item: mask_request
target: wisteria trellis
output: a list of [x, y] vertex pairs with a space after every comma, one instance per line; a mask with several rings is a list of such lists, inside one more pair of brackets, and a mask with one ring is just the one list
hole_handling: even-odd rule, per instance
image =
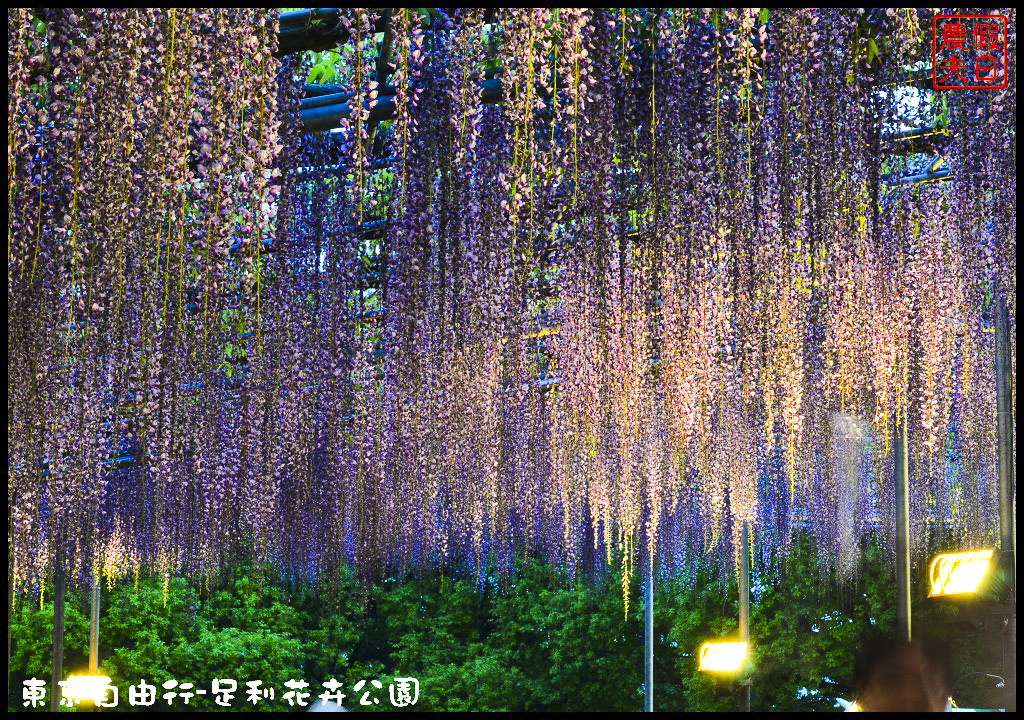
[[[806, 524], [842, 571], [869, 526], [892, 527], [892, 431], [897, 417], [909, 412], [914, 537], [936, 522], [977, 543], [996, 528], [993, 293], [1003, 293], [1015, 317], [1015, 14], [1009, 9], [1009, 89], [946, 93], [950, 183], [888, 190], [881, 175], [908, 171], [884, 136], [899, 120], [896, 87], [930, 51], [931, 15], [923, 10], [598, 10], [561, 8], [439, 12], [427, 23], [408, 8], [391, 12], [395, 118], [374, 130], [369, 112], [385, 85], [376, 81], [375, 10], [345, 9], [345, 73], [354, 111], [337, 132], [302, 136], [298, 113], [305, 71], [299, 55], [276, 60], [277, 12], [264, 10], [46, 9], [43, 25], [26, 9], [9, 9], [9, 536], [16, 583], [36, 586], [57, 560], [86, 581], [97, 564], [109, 575], [149, 566], [164, 572], [213, 571], [239, 546], [317, 578], [351, 560], [366, 579], [394, 569], [458, 558], [483, 573], [508, 570], [518, 550], [540, 552], [574, 570], [621, 552], [626, 567], [653, 554], [665, 573], [709, 552], [730, 563], [741, 520], [785, 543], [794, 524]], [[483, 103], [484, 69], [497, 67], [504, 101]]]

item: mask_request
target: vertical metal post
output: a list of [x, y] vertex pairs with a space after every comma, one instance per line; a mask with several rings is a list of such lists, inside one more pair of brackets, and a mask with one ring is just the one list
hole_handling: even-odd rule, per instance
[[58, 546], [55, 568], [53, 646], [51, 687], [51, 712], [58, 712], [60, 708], [61, 693], [59, 683], [63, 678], [63, 670], [62, 666], [64, 634], [64, 590], [63, 557], [62, 547]]
[[93, 583], [91, 605], [90, 639], [89, 648], [89, 673], [93, 675], [98, 674], [98, 645], [99, 623], [100, 593], [100, 578], [97, 566], [93, 574]]
[[[743, 522], [739, 575], [739, 627], [740, 641], [748, 643], [748, 652], [749, 652], [750, 632], [749, 553], [749, 528], [748, 521]], [[741, 711], [750, 713], [750, 695], [751, 691], [750, 678], [746, 676], [741, 682]]]
[[909, 520], [908, 449], [907, 426], [908, 409], [904, 408], [897, 422], [895, 450], [896, 540], [897, 606], [897, 622], [898, 638], [909, 642], [911, 638], [911, 616]]
[[9, 573], [8, 596], [9, 601], [8, 610], [8, 694], [10, 697], [11, 658], [12, 636], [13, 607], [14, 605], [13, 559], [11, 550], [9, 547]]
[[1003, 634], [1003, 670], [1006, 698], [1006, 712], [1016, 711], [1016, 657], [1015, 612], [1016, 588], [1014, 494], [1012, 378], [1009, 351], [1009, 325], [1003, 290], [997, 286], [995, 292], [996, 308], [995, 329], [996, 339], [996, 376], [1000, 535], [1000, 549], [1004, 557], [1003, 566], [1009, 568], [1012, 573], [1010, 598], [1008, 604], [1009, 612]]
[[[90, 611], [89, 668], [89, 675], [98, 675], [98, 645], [99, 623], [100, 591], [99, 563], [94, 562]], [[94, 699], [82, 699], [79, 708], [80, 712], [94, 712], [98, 709]]]
[[645, 677], [644, 686], [645, 690], [644, 697], [644, 712], [654, 712], [653, 689], [654, 661], [653, 663], [654, 639], [654, 613], [653, 605], [654, 599], [653, 558], [648, 556], [645, 577], [645, 620], [644, 643], [644, 665]]

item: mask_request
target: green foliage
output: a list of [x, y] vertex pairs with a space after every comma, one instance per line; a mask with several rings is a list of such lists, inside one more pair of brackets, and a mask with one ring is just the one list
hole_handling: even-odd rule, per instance
[[[853, 693], [852, 667], [859, 636], [874, 621], [884, 627], [895, 625], [895, 595], [890, 600], [889, 593], [878, 594], [879, 588], [868, 588], [872, 593], [856, 592], [856, 587], [842, 591], [820, 567], [810, 537], [800, 537], [795, 553], [764, 578], [774, 587], [752, 609], [753, 660], [756, 674], [757, 705], [766, 709], [788, 711], [825, 710], [833, 708], [836, 696], [851, 700]], [[807, 694], [801, 697], [792, 688], [805, 688]]]
[[[16, 682], [20, 689], [22, 679], [34, 677], [48, 681], [51, 675], [54, 605], [51, 596], [41, 608], [37, 598], [19, 597], [20, 602], [12, 620], [12, 642], [11, 667], [17, 678], [12, 677], [12, 688]], [[79, 609], [83, 606], [79, 591], [68, 590], [65, 597], [65, 653], [63, 661], [66, 674], [88, 666], [89, 617]]]
[[624, 617], [621, 587], [614, 579], [614, 569], [596, 587], [589, 587], [581, 581], [576, 588], [570, 588], [566, 576], [538, 563], [528, 563], [509, 592], [496, 597], [494, 617], [496, 644], [502, 651], [509, 666], [518, 668], [527, 682], [522, 689], [523, 709], [581, 710], [580, 698], [587, 698], [587, 707], [622, 711], [635, 710], [642, 680], [642, 605], [633, 586], [631, 608], [641, 608]]
[[338, 51], [330, 50], [322, 52], [309, 52], [313, 59], [313, 63], [307, 79], [307, 83], [332, 83], [337, 82], [341, 72], [342, 56]]
[[[231, 707], [236, 710], [288, 709], [287, 703], [280, 700], [287, 680], [304, 679], [316, 688], [329, 676], [346, 683], [347, 661], [327, 648], [350, 645], [359, 637], [350, 618], [340, 615], [327, 616], [312, 594], [291, 592], [279, 584], [256, 584], [248, 575], [224, 580], [219, 589], [204, 598], [182, 578], [171, 579], [165, 596], [161, 577], [146, 578], [135, 588], [131, 582], [117, 582], [111, 590], [103, 588], [100, 643], [100, 669], [118, 687], [120, 711], [133, 709], [128, 703], [129, 686], [144, 680], [154, 686], [171, 679], [209, 689], [215, 677], [237, 680], [239, 689]], [[11, 708], [18, 707], [22, 682], [27, 677], [50, 678], [53, 602], [32, 608], [24, 597], [13, 624], [12, 688]], [[88, 593], [67, 592], [64, 674], [87, 668], [88, 633]], [[245, 701], [244, 682], [256, 679], [277, 689], [277, 698], [257, 706]], [[156, 708], [166, 711], [220, 710], [209, 694], [194, 697], [186, 707], [179, 697], [170, 708], [158, 697]]]
[[[698, 672], [697, 651], [702, 643], [737, 634], [738, 591], [735, 577], [724, 578], [705, 564], [699, 562], [689, 575], [672, 583], [662, 583], [655, 589], [655, 636], [660, 638], [663, 631], [666, 642], [655, 650], [656, 671], [660, 664], [664, 669], [664, 677], [655, 676], [656, 697], [671, 692], [669, 708], [679, 710], [731, 711], [736, 709], [736, 699], [726, 693], [727, 688], [716, 679]], [[666, 659], [658, 663], [659, 654]]]
[[[119, 711], [146, 710], [128, 705], [128, 686], [143, 680], [155, 686], [170, 678], [209, 690], [215, 677], [239, 681], [232, 710], [292, 710], [282, 698], [287, 680], [306, 680], [313, 700], [329, 677], [341, 682], [347, 707], [358, 707], [362, 693], [351, 690], [359, 680], [380, 680], [385, 689], [363, 688], [378, 702], [360, 710], [391, 711], [388, 684], [397, 676], [419, 679], [418, 710], [475, 710], [638, 711], [643, 702], [643, 606], [639, 578], [631, 580], [629, 614], [624, 614], [621, 582], [614, 566], [599, 579], [570, 581], [564, 570], [524, 557], [509, 579], [490, 578], [482, 593], [475, 579], [436, 572], [382, 582], [362, 592], [350, 575], [315, 588], [239, 565], [206, 587], [173, 577], [165, 588], [160, 576], [120, 581], [102, 590], [100, 668], [119, 687]], [[820, 567], [812, 538], [799, 536], [787, 558], [754, 565], [752, 581], [752, 708], [765, 711], [836, 710], [835, 699], [853, 697], [853, 661], [860, 637], [872, 627], [895, 631], [895, 590], [889, 556], [876, 542], [865, 545], [857, 582], [841, 584]], [[658, 710], [733, 711], [739, 706], [735, 686], [697, 672], [696, 655], [701, 642], [737, 633], [737, 578], [698, 561], [686, 575], [658, 583], [655, 595], [655, 697]], [[940, 636], [952, 645], [958, 677], [967, 672], [1001, 673], [998, 631], [965, 626], [966, 615], [956, 607], [927, 600], [924, 567], [914, 577], [914, 634]], [[32, 677], [50, 681], [53, 604], [19, 594], [13, 618], [10, 710], [22, 710], [22, 680]], [[87, 668], [89, 593], [67, 590], [64, 671], [66, 675]], [[997, 703], [990, 686], [980, 681], [958, 687], [959, 703], [990, 708]], [[244, 682], [255, 678], [276, 690], [276, 698], [255, 706], [246, 700]], [[169, 707], [158, 698], [157, 707], [181, 712], [221, 709], [208, 694]]]

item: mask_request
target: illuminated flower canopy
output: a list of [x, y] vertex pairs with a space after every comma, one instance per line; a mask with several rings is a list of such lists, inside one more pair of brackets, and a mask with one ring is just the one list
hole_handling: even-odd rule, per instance
[[[893, 430], [899, 417], [910, 418], [912, 527], [919, 543], [931, 523], [979, 543], [996, 527], [993, 299], [1001, 293], [1015, 317], [1015, 82], [1007, 90], [953, 91], [906, 106], [930, 52], [931, 15], [922, 10], [599, 10], [562, 8], [420, 13], [344, 9], [336, 19], [346, 42], [337, 67], [346, 109], [337, 132], [302, 133], [307, 62], [297, 53], [278, 59], [278, 14], [262, 10], [9, 10], [9, 534], [18, 584], [37, 584], [58, 559], [84, 579], [95, 562], [111, 574], [148, 566], [167, 572], [213, 572], [239, 548], [316, 577], [354, 561], [365, 579], [408, 566], [457, 561], [483, 573], [507, 571], [523, 548], [577, 569], [604, 567], [619, 553], [627, 569], [654, 556], [662, 573], [708, 553], [732, 563], [742, 521], [785, 546], [794, 526], [808, 526], [842, 572], [868, 529], [893, 527]], [[921, 159], [899, 132], [928, 124], [952, 182], [899, 185]], [[1009, 56], [1015, 59], [1014, 10], [1008, 10]]]

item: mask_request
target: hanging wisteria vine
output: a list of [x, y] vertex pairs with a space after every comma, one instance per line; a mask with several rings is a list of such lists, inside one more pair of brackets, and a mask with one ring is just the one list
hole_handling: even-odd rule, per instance
[[[910, 435], [912, 524], [919, 551], [931, 527], [982, 543], [996, 523], [994, 304], [1001, 293], [1015, 318], [1015, 13], [1008, 9], [1009, 88], [946, 93], [940, 147], [954, 180], [920, 186], [885, 183], [911, 168], [891, 129], [907, 122], [896, 93], [929, 54], [931, 15], [923, 10], [462, 9], [443, 11], [344, 9], [337, 18], [345, 41], [338, 70], [349, 110], [337, 131], [303, 135], [299, 116], [307, 65], [299, 54], [277, 59], [278, 14], [270, 10], [9, 10], [9, 539], [16, 583], [37, 588], [55, 563], [87, 582], [92, 570], [213, 573], [237, 549], [317, 578], [353, 561], [365, 579], [412, 566], [458, 562], [484, 577], [510, 571], [518, 551], [541, 553], [578, 572], [622, 562], [625, 589], [638, 562], [669, 572], [701, 554], [733, 563], [743, 522], [784, 547], [797, 526], [807, 526], [840, 573], [850, 573], [864, 532], [893, 527], [893, 430], [906, 416]], [[923, 101], [912, 123], [937, 120]]]

